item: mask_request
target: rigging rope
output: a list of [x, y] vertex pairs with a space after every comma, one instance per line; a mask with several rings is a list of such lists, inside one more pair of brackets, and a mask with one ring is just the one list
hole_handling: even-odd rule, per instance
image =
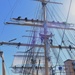
[[[56, 15], [57, 19], [60, 18], [58, 19], [62, 21], [62, 19], [58, 12], [57, 11], [54, 7], [53, 5], [52, 8], [54, 11]], [[58, 20], [57, 20], [57, 21], [58, 21]]]
[[[10, 14], [10, 19], [13, 13], [13, 12], [15, 9], [19, 1], [16, 0], [12, 8], [10, 10], [7, 15], [6, 18], [4, 19], [4, 24], [9, 14]], [[11, 13], [11, 14], [10, 13]]]
[[[70, 3], [68, 12], [66, 22], [67, 24], [68, 21], [70, 10], [72, 2], [72, 0], [70, 0]], [[61, 46], [62, 44], [62, 42], [64, 38], [65, 33], [65, 29], [64, 29], [62, 37]]]
[[70, 0], [70, 3], [68, 12], [66, 22], [68, 22], [69, 14], [70, 14], [70, 10], [72, 2], [72, 0]]

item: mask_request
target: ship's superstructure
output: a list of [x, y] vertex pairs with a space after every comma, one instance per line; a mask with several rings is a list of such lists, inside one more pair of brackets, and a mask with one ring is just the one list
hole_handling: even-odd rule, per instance
[[69, 59], [64, 62], [65, 63], [65, 67], [66, 75], [75, 75], [75, 60], [73, 60]]

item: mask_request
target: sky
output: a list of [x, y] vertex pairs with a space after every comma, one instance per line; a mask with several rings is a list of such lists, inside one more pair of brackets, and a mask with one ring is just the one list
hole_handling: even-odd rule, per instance
[[[25, 30], [27, 29], [26, 27], [18, 26], [11, 25], [9, 26], [10, 25], [5, 25], [6, 20], [7, 21], [10, 21], [10, 18], [15, 17], [22, 16], [23, 18], [27, 17], [31, 19], [31, 18], [35, 17], [36, 11], [38, 11], [37, 8], [39, 7], [39, 3], [36, 2], [31, 0], [0, 0], [0, 39], [1, 43], [3, 41], [8, 41], [14, 38], [18, 38], [18, 42], [20, 39], [22, 42], [21, 37], [21, 36], [25, 34]], [[0, 51], [1, 49], [4, 53], [5, 63], [6, 71], [8, 75], [15, 75], [11, 72], [10, 68], [13, 61], [13, 56], [16, 52], [17, 51], [21, 50], [20, 49], [22, 50], [23, 48], [18, 48], [15, 46], [16, 47], [12, 46], [9, 46], [11, 47], [7, 46], [3, 45], [4, 46], [0, 46]], [[72, 4], [70, 13], [68, 21], [68, 22], [72, 23], [71, 22], [75, 24], [75, 0], [72, 0]], [[65, 7], [61, 10], [65, 16], [65, 12], [67, 16], [67, 13], [70, 0], [62, 0], [64, 1], [60, 0], [54, 0], [52, 1], [57, 1], [65, 3], [62, 5], [64, 6], [57, 6], [62, 8], [63, 7]], [[2, 75], [1, 72], [2, 68], [1, 70], [1, 58], [0, 61], [0, 75]]]
[[[20, 37], [25, 34], [26, 27], [25, 29], [25, 27], [17, 26], [19, 27], [15, 26], [8, 26], [4, 24], [5, 22], [10, 20], [11, 17], [15, 17], [22, 16], [23, 18], [28, 17], [28, 18], [31, 17], [31, 19], [33, 14], [30, 12], [32, 12], [37, 9], [34, 7], [36, 4], [36, 3], [30, 0], [22, 0], [24, 1], [18, 0], [1, 0], [0, 3], [0, 41], [8, 41], [14, 38], [18, 38], [18, 40], [22, 39]], [[13, 55], [17, 52], [15, 51], [19, 51], [19, 49], [15, 46], [11, 47], [13, 46], [8, 47], [10, 46], [0, 46], [0, 51], [1, 49], [4, 53], [5, 65], [7, 75], [15, 75], [11, 72], [11, 68], [10, 68], [12, 64], [13, 60]], [[2, 70], [1, 66], [2, 62], [1, 64], [1, 58], [0, 61], [0, 75], [2, 75], [1, 69]], [[24, 48], [19, 48], [22, 49]]]

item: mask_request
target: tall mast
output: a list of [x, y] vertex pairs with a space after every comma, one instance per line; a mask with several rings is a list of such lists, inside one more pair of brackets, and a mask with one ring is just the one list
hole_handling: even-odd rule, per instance
[[46, 2], [45, 1], [47, 0], [43, 0], [42, 4], [43, 12], [43, 17], [45, 23], [46, 20]]
[[44, 43], [45, 47], [44, 45], [45, 55], [45, 75], [48, 75], [48, 65], [47, 52], [47, 40], [48, 42], [47, 35], [47, 29], [46, 20], [47, 22], [46, 17], [47, 19], [46, 10], [46, 0], [43, 0], [42, 5], [43, 10], [43, 14], [44, 24], [43, 23], [44, 29]]
[[[19, 17], [17, 18], [12, 18], [11, 21], [13, 22], [7, 22], [5, 23], [9, 25], [10, 24], [24, 26], [32, 26], [33, 27], [34, 26], [44, 28], [44, 33], [39, 36], [41, 36], [45, 39], [43, 39], [44, 41], [44, 45], [40, 45], [35, 43], [36, 39], [35, 40], [36, 37], [35, 32], [34, 30], [33, 41], [32, 39], [33, 43], [32, 44], [28, 44], [22, 43], [18, 42], [20, 43], [10, 42], [0, 42], [0, 45], [7, 45], [22, 46], [29, 46], [33, 47], [33, 46], [37, 47], [41, 47], [44, 48], [45, 60], [45, 75], [52, 75], [50, 74], [49, 73], [49, 67], [48, 60], [49, 62], [48, 57], [48, 50], [51, 48], [56, 48], [60, 49], [61, 46], [61, 50], [63, 47], [63, 49], [67, 48], [65, 49], [71, 49], [69, 50], [74, 49], [75, 49], [75, 47], [68, 46], [64, 46], [58, 45], [57, 46], [48, 44], [48, 42], [49, 38], [53, 36], [54, 35], [50, 34], [48, 36], [47, 27], [51, 28], [60, 29], [75, 30], [72, 25], [72, 27], [71, 28], [71, 24], [62, 22], [61, 23], [59, 22], [55, 22], [47, 21], [47, 19], [46, 6], [49, 1], [49, 3], [62, 4], [60, 3], [54, 2], [50, 2], [50, 0], [37, 0], [35, 1], [40, 1], [42, 5], [43, 15], [43, 21], [39, 20], [29, 19], [25, 18], [23, 19]], [[32, 68], [33, 70], [32, 71], [32, 75], [36, 74], [34, 73], [35, 67], [35, 63], [34, 62]], [[33, 54], [33, 60], [34, 58], [33, 62], [35, 61], [34, 55], [34, 51]], [[33, 52], [34, 50], [36, 48], [33, 48]], [[31, 36], [26, 36], [29, 37], [33, 37]]]

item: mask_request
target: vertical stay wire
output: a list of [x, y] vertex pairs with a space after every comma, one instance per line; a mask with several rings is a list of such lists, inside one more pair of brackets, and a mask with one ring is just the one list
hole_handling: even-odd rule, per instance
[[[70, 0], [70, 3], [68, 12], [66, 20], [66, 24], [68, 21], [69, 15], [72, 2], [72, 0]], [[64, 29], [62, 37], [61, 46], [63, 42], [62, 42], [64, 38], [65, 34], [65, 29]], [[69, 54], [71, 58], [72, 58], [72, 57], [71, 53], [67, 50], [67, 51]]]
[[[72, 33], [69, 31], [68, 35], [70, 36], [74, 43], [75, 39]], [[69, 39], [69, 41], [70, 41], [70, 40]]]
[[[68, 53], [71, 58], [72, 58], [72, 56], [70, 52], [70, 51], [67, 50]], [[69, 40], [68, 36], [65, 34], [66, 35], [66, 39]], [[64, 41], [64, 45], [67, 45], [65, 43]], [[60, 35], [62, 38], [61, 34]], [[59, 31], [59, 33], [60, 33], [60, 32]], [[63, 50], [62, 49], [62, 51], [63, 51]]]
[[[32, 29], [30, 29], [35, 31], [35, 27], [31, 27]], [[26, 59], [26, 63], [28, 63], [28, 61], [29, 59], [28, 58]], [[33, 31], [32, 32], [31, 36], [34, 36], [35, 33], [33, 34]], [[37, 14], [38, 14], [38, 12], [36, 14], [35, 18], [37, 18]], [[31, 53], [29, 53], [28, 55], [31, 55]], [[37, 11], [39, 11], [39, 9]], [[33, 37], [32, 40], [33, 40]], [[28, 51], [31, 52], [31, 51]], [[31, 49], [31, 50], [33, 50]], [[23, 63], [25, 63], [23, 62]], [[33, 35], [32, 34], [33, 34]], [[31, 42], [31, 41], [30, 41]], [[31, 71], [31, 70], [30, 71]]]
[[[57, 64], [60, 58], [59, 59], [60, 54], [60, 50], [61, 50], [60, 48], [57, 56], [56, 65], [57, 67]], [[62, 19], [58, 14], [53, 6], [52, 7], [56, 13], [58, 17], [62, 20]]]
[[[56, 64], [58, 61], [59, 52], [57, 56], [56, 51], [55, 53], [53, 52], [57, 60]], [[55, 10], [53, 7], [52, 8]], [[48, 10], [48, 9], [47, 8], [47, 10]], [[52, 12], [52, 14], [53, 14], [53, 13]], [[53, 51], [53, 50], [52, 49], [52, 51]]]
[[[68, 20], [70, 11], [72, 0], [71, 0], [68, 13], [67, 16], [66, 23]], [[56, 64], [56, 66], [59, 58], [60, 52], [60, 48], [59, 51]], [[63, 41], [64, 36], [65, 34], [65, 30], [64, 28], [62, 40]], [[61, 43], [62, 46], [62, 42]]]
[[[61, 61], [59, 61], [60, 49], [58, 54], [57, 53], [53, 51], [53, 48], [52, 50], [56, 58], [56, 66], [58, 62], [60, 64], [59, 62]], [[47, 10], [49, 11], [47, 7]], [[55, 10], [52, 6], [53, 9]], [[60, 18], [60, 16], [58, 16]], [[57, 12], [55, 11], [55, 12]], [[58, 15], [58, 14], [57, 14]], [[61, 59], [62, 59], [62, 58]], [[63, 61], [63, 60], [62, 61]]]
[[[62, 35], [60, 31], [58, 30], [57, 30], [59, 34], [60, 38], [62, 38]], [[63, 51], [64, 50], [61, 50], [65, 58], [67, 58]], [[67, 35], [66, 36], [67, 38]]]
[[[73, 1], [71, 0], [71, 2], [70, 2], [69, 11], [68, 11], [68, 15], [67, 15], [66, 23], [68, 21], [68, 18], [69, 18], [69, 12], [70, 12], [71, 2]], [[62, 41], [61, 41], [61, 46], [63, 42], [62, 42], [65, 34], [65, 28], [63, 32]], [[59, 48], [58, 59], [60, 54], [60, 49]], [[56, 62], [56, 65], [57, 65], [57, 62]], [[71, 55], [69, 54], [71, 56]], [[71, 57], [72, 58], [72, 57]], [[58, 61], [58, 60], [57, 61]]]
[[[16, 0], [14, 4], [13, 7], [11, 7], [10, 11], [8, 12], [8, 14], [7, 14], [6, 18], [4, 19], [4, 24], [9, 14], [10, 14], [10, 18], [12, 16], [14, 10], [19, 2]], [[11, 13], [11, 14], [10, 13]]]
[[[55, 51], [54, 53], [54, 49], [52, 49], [54, 55], [55, 55], [57, 62], [55, 63], [59, 62], [58, 59], [59, 52], [58, 55]], [[47, 7], [46, 7], [48, 11], [49, 11]], [[52, 14], [53, 14], [53, 13], [52, 12]]]
[[[50, 9], [50, 10], [48, 10], [48, 7], [50, 8], [50, 6], [47, 6], [47, 10], [48, 10], [49, 14], [51, 13], [51, 17], [54, 18], [57, 21], [57, 19], [54, 13], [53, 10]], [[54, 15], [52, 16], [52, 15]], [[50, 10], [51, 10], [51, 11]]]
[[10, 17], [11, 18], [13, 13], [16, 8], [18, 4], [18, 2], [19, 4], [21, 0], [17, 1], [19, 0], [16, 0], [16, 1], [13, 6], [11, 10], [9, 11], [11, 12]]
[[[11, 4], [10, 4], [9, 0], [8, 0], [9, 4], [9, 6], [11, 9], [9, 12], [8, 13], [4, 20], [4, 24], [5, 22], [7, 18], [11, 11], [12, 13], [15, 8], [18, 1], [16, 0], [16, 1], [13, 6], [12, 8], [11, 8]], [[5, 26], [6, 25], [4, 25], [2, 30], [1, 33], [2, 34], [4, 30]]]
[[46, 12], [50, 15], [48, 17], [52, 18], [50, 19], [53, 20], [53, 16], [52, 16], [50, 11], [49, 10], [47, 5], [46, 8], [48, 12]]
[[[67, 24], [68, 21], [70, 10], [72, 2], [72, 0], [70, 0], [70, 3], [68, 12], [66, 22]], [[65, 29], [64, 29], [62, 37], [61, 46], [62, 44], [62, 42], [64, 38], [65, 33]]]
[[52, 4], [52, 8], [56, 14], [59, 19], [62, 20], [62, 18], [61, 17], [53, 6]]
[[40, 4], [38, 4], [37, 8], [36, 6], [37, 11], [35, 13], [35, 19], [36, 19], [40, 18], [39, 14], [41, 9], [38, 8], [40, 8]]
[[[8, 13], [4, 20], [4, 24], [7, 18], [11, 11], [12, 12], [14, 8], [15, 10], [16, 4], [16, 3], [19, 1], [16, 0], [16, 1], [11, 9]], [[5, 26], [5, 24], [2, 29], [1, 34], [4, 32]], [[10, 8], [11, 6], [9, 2]], [[10, 0], [8, 0], [8, 1], [9, 1]], [[1, 36], [0, 35], [0, 37], [1, 37]]]
[[71, 7], [72, 1], [73, 0], [70, 0], [70, 3], [68, 12], [66, 22], [68, 22], [69, 15]]
[[57, 7], [61, 14], [64, 18], [65, 20], [66, 18], [62, 12], [62, 11], [59, 7], [58, 5]]
[[[2, 34], [4, 30], [5, 26], [6, 25], [4, 25], [0, 34]], [[11, 5], [9, 1], [9, 0], [8, 1], [9, 6], [11, 9]], [[4, 18], [4, 23], [6, 19], [8, 15], [7, 15], [5, 19]], [[9, 13], [8, 12], [8, 14], [9, 14]], [[0, 38], [1, 38], [1, 37], [0, 36]]]

